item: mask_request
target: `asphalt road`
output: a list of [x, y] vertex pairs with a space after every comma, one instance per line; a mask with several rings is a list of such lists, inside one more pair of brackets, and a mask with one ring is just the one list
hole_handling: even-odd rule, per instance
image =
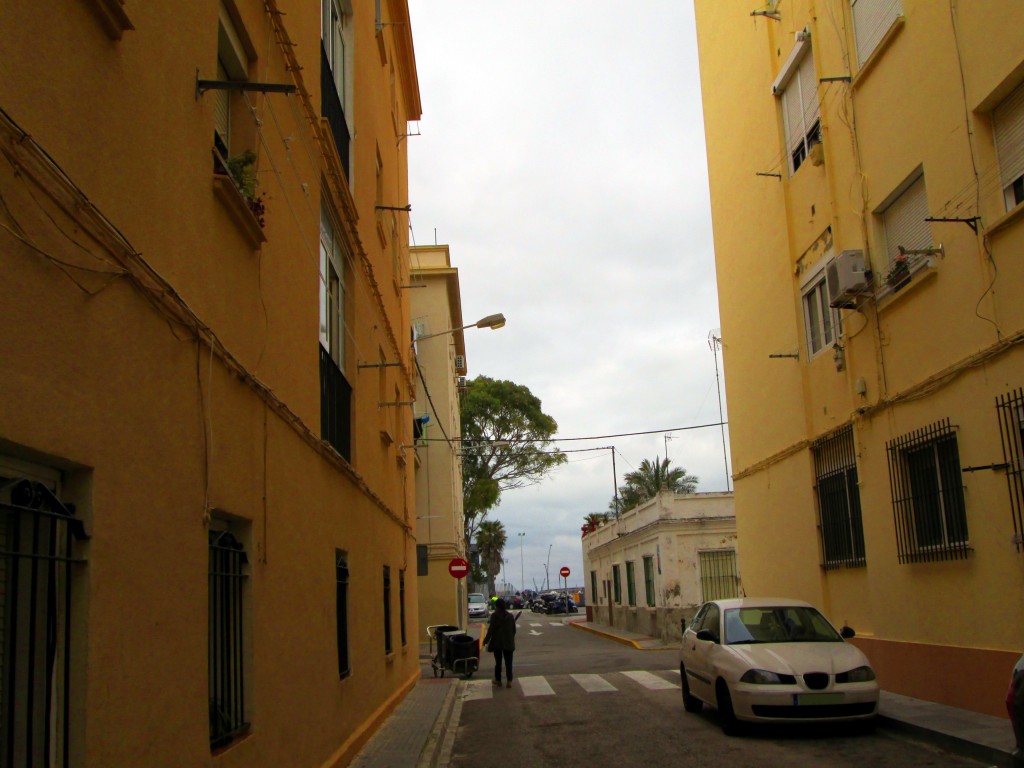
[[493, 661], [488, 654], [482, 661], [482, 668], [471, 680], [459, 682], [456, 735], [449, 764], [452, 768], [535, 768], [542, 765], [563, 768], [620, 768], [624, 766], [753, 767], [833, 766], [976, 768], [981, 764], [886, 731], [847, 727], [755, 728], [736, 738], [722, 735], [714, 709], [691, 715], [683, 710], [679, 686], [678, 657], [674, 651], [644, 651], [565, 625], [563, 617], [548, 617], [524, 612], [519, 619], [512, 689], [492, 687]]

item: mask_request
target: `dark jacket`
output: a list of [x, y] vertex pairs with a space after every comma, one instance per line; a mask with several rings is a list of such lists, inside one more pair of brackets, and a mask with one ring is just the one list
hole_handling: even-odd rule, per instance
[[515, 651], [516, 618], [511, 612], [496, 610], [490, 617], [484, 639], [484, 645], [491, 651], [504, 650]]

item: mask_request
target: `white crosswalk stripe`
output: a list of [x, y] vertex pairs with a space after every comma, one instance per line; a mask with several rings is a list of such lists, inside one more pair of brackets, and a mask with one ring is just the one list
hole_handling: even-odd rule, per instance
[[471, 680], [466, 682], [466, 686], [463, 695], [463, 699], [467, 701], [479, 699], [491, 699], [493, 696], [493, 686], [491, 680]]
[[604, 692], [613, 692], [618, 690], [616, 687], [597, 674], [572, 674], [571, 676], [583, 689], [589, 693]]
[[540, 622], [531, 622], [529, 626], [534, 627], [540, 627], [544, 625]]
[[[625, 677], [634, 683], [652, 691], [679, 690], [681, 684], [664, 679], [667, 677], [677, 679], [679, 671], [674, 669], [652, 671], [628, 671], [600, 674], [577, 674], [546, 676], [541, 675], [516, 677], [513, 688], [525, 697], [558, 695], [548, 678], [552, 676], [565, 693], [566, 677], [570, 679], [587, 693], [613, 693], [622, 691], [622, 681], [614, 682], [619, 675]], [[486, 700], [494, 698], [492, 682], [488, 680], [466, 680], [462, 695], [463, 701]]]
[[529, 677], [519, 677], [518, 681], [521, 687], [523, 696], [531, 696], [554, 695], [554, 691], [544, 676], [531, 676]]
[[622, 674], [632, 679], [641, 685], [651, 690], [661, 690], [677, 688], [680, 686], [667, 681], [650, 672], [642, 671], [632, 671], [630, 672], [623, 672]]

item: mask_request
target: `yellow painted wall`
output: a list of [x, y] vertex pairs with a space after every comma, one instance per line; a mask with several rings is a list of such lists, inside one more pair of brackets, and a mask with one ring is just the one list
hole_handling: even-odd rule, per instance
[[[1024, 242], [1021, 208], [1007, 214], [1001, 197], [990, 112], [1024, 77], [1024, 8], [1000, 2], [957, 4], [954, 29], [949, 8], [922, 0], [902, 0], [903, 15], [863, 67], [857, 66], [850, 4], [811, 0], [780, 4], [778, 20], [753, 16], [712, 0], [695, 0], [733, 462], [740, 561], [746, 594], [802, 597], [819, 604], [832, 619], [855, 626], [888, 689], [999, 715], [1009, 668], [1023, 649], [1019, 630], [1024, 621], [1024, 548], [1014, 544], [1013, 516], [1005, 472], [987, 470], [962, 474], [971, 553], [965, 560], [899, 564], [886, 444], [947, 417], [956, 430], [961, 467], [1004, 462], [994, 398], [1024, 385], [1024, 362], [1018, 345], [1024, 325], [1020, 299], [1024, 278], [1017, 254]], [[880, 289], [854, 309], [842, 309], [841, 366], [830, 347], [811, 357], [804, 327], [801, 288], [829, 251], [864, 249], [880, 286], [887, 267], [880, 213], [896, 189], [923, 167], [930, 217], [981, 216], [981, 238], [964, 223], [930, 223], [933, 244], [945, 250], [899, 294]], [[866, 553], [865, 568], [823, 569], [811, 441], [847, 424], [853, 424]], [[771, 86], [802, 29], [810, 32], [821, 112], [823, 163], [789, 170], [781, 110]], [[947, 666], [987, 667], [978, 686], [934, 686], [935, 659]], [[769, 356], [797, 352], [799, 359]]]
[[[59, 469], [91, 537], [77, 553], [88, 562], [76, 571], [73, 622], [71, 762], [77, 765], [344, 766], [419, 675], [413, 467], [397, 450], [411, 441], [411, 407], [382, 407], [375, 375], [356, 367], [384, 355], [402, 366], [387, 369], [387, 391], [414, 400], [409, 328], [407, 226], [401, 219], [397, 274], [390, 240], [377, 234], [373, 159], [378, 152], [385, 168], [383, 203], [400, 207], [408, 203], [406, 121], [418, 119], [420, 106], [405, 1], [382, 2], [389, 25], [377, 36], [372, 0], [353, 0], [356, 33], [352, 179], [339, 178], [316, 116], [319, 112], [319, 4], [274, 1], [275, 18], [256, 0], [230, 2], [253, 44], [252, 80], [303, 85], [310, 96], [253, 93], [252, 147], [258, 151], [258, 186], [266, 205], [265, 243], [248, 241], [212, 188], [212, 94], [195, 98], [195, 77], [215, 78], [217, 1], [125, 5], [132, 26], [117, 39], [107, 35], [94, 10], [104, 4], [89, 0], [60, 6], [21, 4], [0, 18], [0, 107], [35, 144], [4, 125], [1, 162], [0, 265], [9, 289], [0, 325], [0, 454]], [[210, 755], [207, 668], [207, 525], [212, 516], [236, 518], [248, 553], [246, 714], [252, 731], [215, 756]], [[354, 390], [352, 462], [348, 463], [320, 440], [320, 389], [317, 353], [320, 198], [330, 199], [352, 254], [352, 351], [347, 373]], [[336, 644], [335, 549], [349, 552], [349, 677], [339, 680]], [[382, 567], [391, 567], [393, 654], [384, 654]], [[405, 571], [406, 645], [401, 643], [399, 573]], [[279, 46], [272, 19], [278, 20], [294, 46]], [[390, 64], [394, 63], [397, 97], [390, 97]], [[381, 445], [385, 427], [395, 432], [393, 445]]]

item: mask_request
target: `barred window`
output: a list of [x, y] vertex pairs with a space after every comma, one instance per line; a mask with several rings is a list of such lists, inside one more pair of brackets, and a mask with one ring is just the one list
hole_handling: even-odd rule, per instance
[[1024, 551], [1024, 487], [1024, 390], [1018, 389], [997, 397], [996, 402], [999, 418], [1004, 460], [1006, 467], [1010, 506], [1014, 532], [1014, 543], [1018, 552]]
[[644, 571], [645, 594], [647, 606], [651, 607], [655, 607], [654, 576], [654, 565], [652, 556], [645, 556], [643, 559]]
[[247, 622], [246, 589], [248, 559], [243, 545], [231, 529], [233, 524], [215, 519], [208, 533], [209, 562], [208, 648], [210, 745], [212, 750], [227, 745], [238, 736], [248, 731], [251, 724], [246, 720], [245, 703], [247, 686], [245, 628]]
[[348, 592], [349, 572], [347, 551], [336, 550], [336, 614], [337, 646], [339, 677], [344, 678], [350, 674], [351, 670], [349, 656], [348, 629]]
[[82, 522], [74, 516], [74, 506], [60, 501], [59, 473], [39, 467], [40, 473], [9, 472], [5, 462], [0, 465], [0, 765], [28, 768], [39, 765], [70, 765], [71, 672], [79, 665], [72, 652], [72, 594], [76, 571], [85, 561], [75, 557], [75, 542], [87, 538]]
[[407, 643], [406, 622], [405, 589], [405, 570], [399, 570], [399, 590], [400, 624], [400, 637], [402, 647], [406, 647]]
[[383, 566], [383, 604], [384, 626], [384, 639], [385, 653], [389, 654], [393, 652], [392, 632], [391, 623], [391, 575], [389, 566]]
[[620, 578], [619, 565], [612, 565], [613, 587], [613, 592], [614, 602], [621, 605], [621, 583]]
[[970, 551], [963, 488], [956, 433], [947, 419], [888, 442], [887, 447], [899, 562], [907, 563], [967, 558]]
[[720, 599], [739, 597], [739, 590], [737, 564], [735, 549], [726, 550], [702, 551], [698, 553], [702, 594], [702, 602]]
[[814, 442], [812, 446], [815, 468], [820, 535], [822, 546], [823, 565], [826, 569], [864, 566], [866, 562], [855, 448], [852, 425], [847, 426]]
[[636, 605], [635, 583], [634, 562], [628, 561], [626, 564], [627, 594], [628, 603], [631, 607]]

